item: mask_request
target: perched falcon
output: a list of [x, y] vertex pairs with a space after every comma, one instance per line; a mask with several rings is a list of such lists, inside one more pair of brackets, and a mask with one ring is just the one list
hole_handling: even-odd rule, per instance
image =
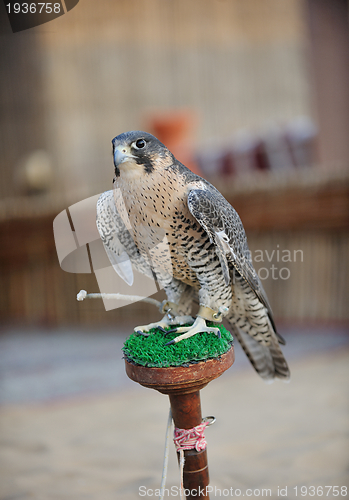
[[193, 301], [199, 301], [199, 309], [195, 320], [191, 318], [191, 326], [177, 326], [176, 331], [180, 334], [173, 342], [177, 342], [200, 332], [206, 331], [218, 334], [218, 328], [207, 326], [207, 320], [219, 323], [225, 318], [229, 323], [234, 335], [238, 339], [254, 368], [263, 379], [271, 380], [276, 377], [287, 380], [290, 374], [279, 344], [284, 344], [282, 337], [277, 333], [269, 303], [259, 278], [253, 266], [243, 225], [237, 213], [216, 188], [181, 164], [161, 142], [147, 132], [131, 131], [117, 136], [112, 141], [115, 170], [114, 189], [101, 195], [97, 204], [97, 227], [109, 258], [116, 270], [128, 283], [132, 284], [132, 270], [128, 265], [149, 276], [155, 276], [166, 293], [168, 299], [163, 309], [164, 318], [157, 323], [136, 327], [136, 331], [145, 332], [155, 326], [162, 327], [187, 324]]

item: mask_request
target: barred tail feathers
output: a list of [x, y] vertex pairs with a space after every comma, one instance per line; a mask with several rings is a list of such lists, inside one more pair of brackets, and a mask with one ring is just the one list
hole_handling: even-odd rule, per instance
[[264, 345], [256, 340], [251, 336], [236, 326], [235, 321], [232, 319], [226, 318], [230, 325], [234, 337], [237, 338], [252, 365], [258, 374], [267, 382], [272, 382], [275, 378], [279, 378], [284, 381], [288, 381], [290, 377], [290, 372], [287, 363], [279, 346], [279, 342], [273, 330], [270, 339], [270, 345]]

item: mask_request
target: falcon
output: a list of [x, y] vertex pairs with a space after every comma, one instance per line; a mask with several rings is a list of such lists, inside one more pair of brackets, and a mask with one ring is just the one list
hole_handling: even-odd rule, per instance
[[[150, 277], [154, 277], [165, 291], [167, 298], [162, 310], [164, 317], [158, 322], [135, 327], [135, 331], [144, 333], [155, 327], [163, 329], [172, 325], [179, 325], [173, 330], [179, 334], [171, 343], [182, 341], [200, 332], [208, 332], [219, 335], [219, 328], [210, 325], [226, 320], [257, 373], [268, 382], [276, 378], [288, 380], [290, 375], [288, 366], [279, 345], [286, 343], [277, 332], [268, 300], [260, 280], [254, 268], [242, 223], [236, 211], [212, 184], [192, 172], [177, 160], [164, 144], [150, 134], [142, 131], [131, 131], [117, 136], [112, 141], [115, 172], [114, 189], [102, 194], [97, 203], [97, 226], [107, 254], [116, 271], [130, 285], [133, 279], [132, 268]], [[200, 305], [195, 319], [190, 315], [192, 306], [195, 301]]]

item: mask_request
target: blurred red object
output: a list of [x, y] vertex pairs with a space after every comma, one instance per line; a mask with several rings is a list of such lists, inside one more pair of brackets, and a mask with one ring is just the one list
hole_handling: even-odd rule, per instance
[[173, 110], [171, 111], [155, 113], [147, 116], [146, 121], [151, 132], [173, 153], [176, 158], [193, 172], [199, 175], [202, 175], [199, 167], [194, 157], [194, 132], [196, 125], [196, 118], [194, 112], [183, 110]]

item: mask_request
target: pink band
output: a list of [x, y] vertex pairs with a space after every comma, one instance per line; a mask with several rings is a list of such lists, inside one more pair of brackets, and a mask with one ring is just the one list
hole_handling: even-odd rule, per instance
[[174, 443], [177, 451], [184, 450], [196, 449], [196, 451], [200, 451], [205, 449], [207, 444], [204, 434], [205, 429], [209, 422], [203, 422], [195, 427], [191, 429], [184, 429], [174, 428]]

